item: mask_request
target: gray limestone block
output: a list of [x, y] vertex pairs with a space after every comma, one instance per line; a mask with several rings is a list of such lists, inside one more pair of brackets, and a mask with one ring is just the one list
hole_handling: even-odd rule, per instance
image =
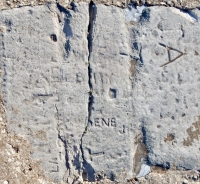
[[198, 24], [199, 11], [177, 12], [174, 8], [154, 7], [148, 8], [144, 11], [140, 22], [136, 24], [125, 24], [125, 19], [122, 10], [114, 7], [106, 7], [101, 5], [93, 6], [93, 22], [91, 34], [92, 46], [90, 49], [90, 85], [91, 89], [90, 114], [87, 130], [83, 137], [84, 163], [85, 173], [89, 172], [89, 179], [93, 180], [98, 173], [103, 171], [110, 179], [116, 179], [118, 173], [127, 172], [122, 176], [124, 180], [133, 176], [133, 171], [138, 173], [138, 165], [142, 163], [137, 157], [139, 153], [140, 158], [145, 157], [145, 149], [142, 150], [142, 144], [134, 140], [139, 135], [143, 135], [143, 142], [148, 150], [147, 159], [147, 163], [153, 165], [157, 165], [169, 168], [173, 166], [186, 169], [199, 169], [199, 107], [198, 103], [200, 99], [199, 90], [199, 49], [198, 45], [199, 41], [199, 22]]
[[199, 90], [200, 86], [199, 65], [200, 53], [200, 35], [198, 18], [200, 14], [199, 10], [183, 12], [174, 8], [158, 7], [147, 7], [142, 14], [141, 21], [137, 23], [126, 23], [123, 9], [112, 6], [97, 5], [80, 3], [72, 10], [67, 10], [58, 4], [34, 7], [26, 7], [10, 10], [0, 11], [0, 54], [1, 68], [4, 72], [2, 88], [6, 107], [8, 128], [28, 139], [32, 148], [32, 157], [40, 160], [48, 176], [57, 182], [71, 183], [79, 176], [86, 180], [92, 181], [100, 179], [103, 173], [112, 180], [123, 182], [139, 174], [141, 164], [157, 165], [169, 168], [173, 166], [186, 169], [196, 169], [200, 170], [199, 159], [200, 110], [199, 105], [200, 95]]
[[88, 5], [84, 4], [79, 4], [76, 11], [69, 11], [53, 4], [48, 6], [29, 7], [25, 7], [17, 9], [1, 11], [0, 15], [1, 39], [0, 37], [1, 45], [0, 55], [1, 61], [1, 67], [4, 72], [2, 89], [6, 104], [8, 125], [9, 129], [23, 136], [29, 140], [32, 147], [32, 157], [41, 160], [41, 164], [44, 168], [47, 174], [55, 181], [67, 181], [68, 176], [80, 175], [82, 159], [80, 147], [80, 142], [82, 134], [85, 128], [85, 121], [88, 115], [88, 62], [87, 29], [89, 19], [88, 12]]
[[191, 21], [191, 15], [197, 20], [200, 16], [200, 11], [196, 10], [188, 12], [181, 12], [177, 13], [173, 8], [155, 7], [149, 8], [149, 17], [144, 15], [142, 21], [138, 24], [131, 27], [132, 32], [132, 39], [137, 43], [138, 48], [133, 47], [133, 52], [138, 53], [143, 64], [139, 71], [140, 72], [137, 76], [137, 82], [135, 85], [134, 93], [137, 97], [134, 102], [137, 114], [135, 118], [142, 121], [144, 139], [148, 152], [148, 160], [150, 164], [163, 166], [167, 168], [174, 166], [178, 168], [191, 169], [200, 169], [199, 161], [200, 159], [200, 147], [199, 136], [200, 124], [199, 118], [200, 112], [199, 103], [200, 99], [199, 86], [200, 71], [199, 54], [200, 33], [198, 21]]
[[134, 137], [139, 133], [138, 128], [135, 124], [134, 119], [134, 110], [132, 96], [132, 83], [131, 72], [129, 71], [131, 58], [130, 57], [131, 48], [129, 44], [129, 32], [125, 22], [125, 18], [123, 10], [112, 6], [108, 7], [101, 5], [94, 5], [92, 11], [93, 18], [91, 23], [92, 29], [90, 33], [91, 37], [91, 44], [89, 61], [90, 63], [90, 84], [91, 90], [90, 107], [90, 115], [87, 130], [83, 137], [84, 167], [85, 171], [88, 175], [89, 180], [94, 180], [96, 175], [98, 179], [98, 173], [104, 172], [107, 177], [114, 180], [121, 173], [123, 180], [133, 177], [133, 169], [134, 153], [136, 149], [136, 146], [134, 142]]

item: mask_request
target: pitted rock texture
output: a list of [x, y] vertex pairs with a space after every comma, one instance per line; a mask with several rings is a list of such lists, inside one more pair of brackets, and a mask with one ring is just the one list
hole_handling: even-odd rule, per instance
[[22, 137], [13, 133], [8, 131], [6, 125], [6, 123], [2, 121], [2, 118], [0, 122], [1, 123], [0, 128], [1, 132], [0, 141], [1, 141], [0, 148], [0, 158], [1, 163], [0, 170], [0, 183], [6, 184], [11, 183], [34, 183], [43, 184], [41, 183], [50, 184], [54, 184], [45, 176], [45, 172], [44, 170], [40, 165], [40, 160], [35, 160], [30, 157], [31, 150], [28, 141], [26, 140]]
[[[90, 67], [90, 78], [91, 94], [92, 96], [90, 106], [91, 110], [91, 114], [89, 118], [88, 131], [83, 137], [83, 143], [84, 157], [86, 162], [84, 165], [88, 171], [92, 172], [90, 167], [91, 165], [95, 173], [104, 170], [106, 174], [109, 178], [114, 178], [117, 173], [123, 172], [127, 174], [127, 178], [132, 177], [133, 163], [133, 153], [136, 148], [134, 144], [134, 137], [138, 131], [134, 124], [132, 100], [132, 81], [129, 80], [130, 74], [128, 70], [130, 66], [129, 65], [131, 49], [129, 45], [129, 33], [125, 23], [122, 9], [114, 7], [107, 7], [103, 5], [93, 5], [92, 8], [91, 32], [90, 43], [90, 55], [89, 59]], [[114, 32], [113, 28], [117, 28]], [[111, 169], [115, 167], [115, 171]]]
[[[8, 131], [6, 120], [6, 110], [2, 95], [0, 95], [0, 160], [1, 164], [0, 169], [0, 183], [6, 184], [21, 183], [26, 183], [50, 184], [54, 184], [45, 176], [45, 172], [44, 170], [40, 165], [40, 160], [35, 160], [30, 157], [31, 151], [30, 145], [28, 141], [25, 138], [15, 134], [12, 132]], [[0, 71], [1, 76], [2, 75], [3, 71]], [[2, 84], [2, 80], [0, 80], [1, 85]]]
[[1, 48], [0, 52], [2, 77], [2, 91], [4, 98], [8, 126], [8, 130], [21, 135], [29, 141], [32, 149], [32, 158], [41, 160], [41, 165], [49, 178], [58, 183], [66, 183], [101, 180], [105, 177], [115, 182], [122, 182], [131, 181], [139, 172], [141, 164], [145, 162], [151, 166], [158, 165], [166, 169], [193, 169], [200, 170], [199, 137], [199, 118], [200, 114], [199, 103], [200, 98], [199, 89], [199, 41], [199, 23], [200, 11], [196, 10], [176, 13], [173, 8], [159, 7], [152, 7], [146, 8], [139, 23], [126, 23], [123, 9], [113, 6], [79, 3], [73, 5], [72, 10], [67, 10], [59, 4], [51, 4], [34, 7], [25, 7], [0, 11], [0, 34]]
[[32, 158], [41, 159], [41, 164], [49, 175], [55, 181], [67, 181], [68, 175], [80, 175], [82, 159], [80, 148], [80, 142], [81, 136], [87, 123], [88, 109], [88, 72], [87, 67], [88, 53], [87, 44], [88, 8], [86, 4], [82, 5], [80, 4], [76, 12], [63, 10], [59, 10], [55, 5], [49, 6], [28, 7], [0, 12], [0, 24], [2, 29], [1, 38], [1, 64], [4, 71], [3, 81], [3, 93], [5, 97], [7, 113], [8, 129], [22, 135], [28, 139], [33, 149]]
[[[127, 170], [134, 170], [132, 160], [136, 160], [138, 143], [132, 142], [135, 137], [141, 133], [148, 152], [147, 157], [148, 162], [153, 165], [161, 165], [166, 168], [170, 168], [172, 165], [179, 169], [195, 169], [200, 170], [199, 159], [199, 115], [200, 111], [198, 104], [200, 99], [199, 90], [199, 77], [198, 72], [200, 68], [198, 63], [199, 57], [199, 37], [198, 22], [190, 22], [189, 18], [193, 13], [198, 21], [199, 9], [192, 12], [180, 14], [175, 14], [172, 8], [156, 7], [152, 7], [145, 10], [141, 22], [135, 25], [127, 24], [121, 20], [124, 12], [115, 7], [106, 7], [102, 5], [93, 6], [94, 11], [92, 33], [92, 46], [89, 60], [90, 64], [90, 77], [92, 93], [92, 98], [90, 122], [88, 126], [88, 131], [83, 138], [84, 152], [84, 156], [88, 167], [88, 171], [93, 172], [100, 172], [103, 167], [107, 176], [114, 177], [117, 175], [111, 168], [116, 168], [115, 172], [120, 173], [120, 169], [125, 165]], [[132, 174], [126, 171], [127, 176], [123, 177], [130, 177]], [[140, 159], [135, 164], [139, 165]], [[191, 75], [185, 75], [188, 71]], [[192, 149], [193, 154], [189, 153]], [[191, 62], [188, 61], [192, 58]]]
[[[140, 57], [144, 65], [140, 69], [134, 89], [136, 101], [134, 102], [137, 114], [135, 116], [143, 125], [144, 139], [148, 152], [148, 160], [153, 165], [162, 165], [167, 168], [174, 164], [177, 168], [194, 169], [200, 170], [200, 161], [199, 116], [200, 112], [199, 103], [200, 99], [199, 88], [199, 72], [200, 68], [199, 57], [200, 47], [199, 49], [200, 38], [196, 35], [199, 35], [199, 21], [192, 23], [187, 17], [178, 15], [172, 11], [174, 9], [161, 7], [160, 8], [152, 7], [149, 13], [149, 22], [147, 23], [132, 27], [132, 33], [135, 40], [133, 47], [135, 53], [139, 53]], [[200, 15], [199, 9], [192, 12], [198, 18]]]

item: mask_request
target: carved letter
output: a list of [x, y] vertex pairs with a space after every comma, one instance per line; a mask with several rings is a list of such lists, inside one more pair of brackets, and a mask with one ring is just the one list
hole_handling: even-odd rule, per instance
[[95, 126], [100, 126], [99, 118], [94, 118]]
[[116, 127], [116, 119], [115, 118], [111, 118], [111, 126]]
[[109, 123], [110, 119], [108, 117], [108, 122], [106, 122], [106, 121], [103, 117], [102, 120], [102, 125], [104, 125], [104, 124], [108, 126], [109, 126]]

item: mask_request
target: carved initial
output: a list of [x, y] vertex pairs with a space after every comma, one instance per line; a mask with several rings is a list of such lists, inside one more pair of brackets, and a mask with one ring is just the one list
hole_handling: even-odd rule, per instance
[[[166, 63], [160, 66], [161, 67], [165, 66], [173, 62], [182, 56], [188, 53], [184, 53], [178, 50], [167, 46], [161, 43], [158, 44], [166, 48], [167, 49], [168, 57], [169, 61]], [[173, 59], [171, 59], [170, 51], [172, 50], [175, 51], [181, 54], [178, 55], [178, 56]]]

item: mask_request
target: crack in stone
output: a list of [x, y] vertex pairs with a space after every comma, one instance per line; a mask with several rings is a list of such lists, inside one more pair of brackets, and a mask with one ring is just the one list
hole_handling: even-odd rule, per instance
[[142, 54], [142, 45], [139, 52], [139, 59], [142, 67], [144, 64]]
[[57, 122], [56, 130], [57, 130], [58, 135], [58, 139], [61, 140], [61, 141], [63, 144], [65, 151], [65, 164], [67, 169], [69, 169], [69, 173], [70, 173], [70, 169], [68, 157], [67, 150], [67, 145], [66, 140], [64, 140], [60, 134], [59, 125], [60, 120], [59, 119], [59, 111], [56, 104], [55, 103], [56, 112], [58, 121]]
[[91, 80], [92, 76], [92, 74], [91, 76], [92, 71], [90, 63], [90, 59], [92, 50], [92, 42], [93, 27], [96, 17], [96, 7], [92, 0], [89, 5], [89, 17], [88, 34], [87, 38], [88, 40], [88, 52], [89, 50], [88, 60], [89, 64], [88, 65], [88, 84], [90, 89], [89, 93], [89, 97], [88, 112], [88, 123], [90, 120], [92, 108], [93, 98], [93, 88]]
[[150, 164], [149, 161], [148, 155], [149, 151], [148, 149], [147, 138], [146, 133], [147, 135], [146, 130], [146, 129], [144, 125], [144, 121], [143, 124], [141, 131], [142, 131], [142, 142], [141, 143], [143, 147], [143, 150], [145, 150], [145, 155], [147, 155], [143, 157], [143, 162], [146, 164]]
[[83, 138], [86, 133], [87, 133], [91, 115], [92, 111], [93, 97], [93, 93], [92, 95], [93, 88], [91, 80], [92, 76], [91, 75], [92, 70], [90, 64], [90, 58], [92, 50], [92, 41], [93, 25], [95, 21], [96, 13], [96, 7], [92, 0], [89, 5], [89, 18], [88, 33], [87, 37], [88, 43], [88, 53], [89, 51], [88, 58], [88, 83], [90, 91], [89, 92], [88, 112], [88, 117], [86, 117], [87, 125], [86, 123], [85, 129], [81, 137], [81, 141], [80, 148], [82, 156], [83, 162], [83, 179], [86, 180], [94, 180], [93, 176], [94, 172], [94, 170], [90, 164], [86, 161], [84, 157], [83, 142]]

